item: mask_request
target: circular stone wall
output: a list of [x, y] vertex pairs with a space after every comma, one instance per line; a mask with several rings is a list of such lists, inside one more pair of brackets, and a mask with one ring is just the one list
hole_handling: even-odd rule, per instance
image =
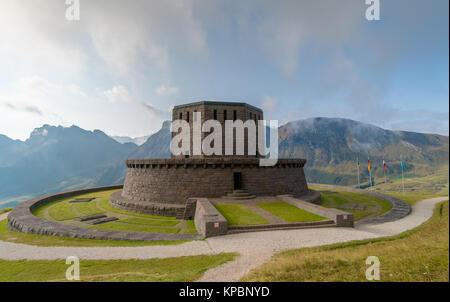
[[277, 164], [272, 167], [259, 166], [259, 158], [206, 158], [200, 159], [192, 158], [172, 159], [154, 159], [126, 160], [128, 170], [122, 193], [123, 198], [135, 201], [144, 201], [167, 204], [185, 204], [187, 199], [191, 197], [220, 197], [232, 192], [234, 188], [234, 173], [240, 173], [241, 177], [242, 189], [247, 190], [249, 194], [271, 196], [283, 194], [290, 194], [296, 196], [306, 193], [308, 189], [303, 169], [306, 159], [279, 159]]

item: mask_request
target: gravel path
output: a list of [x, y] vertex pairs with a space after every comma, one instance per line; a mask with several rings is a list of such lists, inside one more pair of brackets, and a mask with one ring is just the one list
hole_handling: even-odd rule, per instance
[[[202, 241], [194, 241], [179, 245], [134, 247], [41, 247], [0, 241], [0, 259], [10, 260], [23, 259], [64, 259], [68, 256], [76, 256], [82, 259], [142, 259], [187, 256], [203, 254], [215, 254], [225, 252], [235, 252], [241, 254], [235, 260], [207, 271], [198, 281], [234, 281], [238, 280], [254, 268], [269, 260], [274, 253], [282, 250], [331, 244], [341, 242], [394, 235], [416, 227], [431, 217], [435, 203], [449, 199], [446, 197], [439, 197], [421, 201], [414, 206], [411, 214], [399, 220], [380, 224], [361, 224], [353, 228], [327, 228], [283, 230], [243, 233], [217, 237], [212, 237]], [[1, 215], [0, 220], [6, 218], [6, 215]]]

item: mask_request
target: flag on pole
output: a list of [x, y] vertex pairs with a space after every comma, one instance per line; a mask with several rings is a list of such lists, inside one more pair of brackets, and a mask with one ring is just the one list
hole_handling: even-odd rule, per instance
[[404, 175], [403, 170], [404, 168], [402, 158], [401, 156], [401, 165], [402, 181], [402, 188], [403, 194], [405, 194], [404, 183]]
[[385, 172], [386, 170], [386, 163], [384, 159], [383, 160], [383, 168]]
[[368, 159], [368, 163], [369, 179], [370, 189], [372, 189], [372, 185], [371, 170], [370, 163], [370, 159]]

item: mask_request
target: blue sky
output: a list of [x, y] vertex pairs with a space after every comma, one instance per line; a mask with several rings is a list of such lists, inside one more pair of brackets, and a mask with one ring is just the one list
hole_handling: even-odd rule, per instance
[[80, 0], [80, 21], [66, 21], [64, 1], [0, 0], [0, 133], [16, 139], [26, 139], [34, 128], [47, 124], [68, 126], [75, 124], [86, 129], [100, 129], [111, 135], [143, 136], [158, 130], [174, 105], [201, 100], [242, 101], [264, 108], [266, 118], [277, 119], [282, 123], [292, 120], [321, 116], [350, 118], [390, 129], [448, 134], [449, 59], [448, 22], [448, 1], [380, 0], [380, 21], [365, 20], [365, 0], [251, 1], [120, 1]]

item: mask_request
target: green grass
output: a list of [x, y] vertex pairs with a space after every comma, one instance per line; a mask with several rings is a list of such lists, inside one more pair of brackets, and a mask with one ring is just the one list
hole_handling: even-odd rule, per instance
[[272, 214], [281, 218], [288, 222], [307, 222], [314, 221], [327, 220], [327, 218], [317, 215], [294, 206], [285, 202], [268, 202], [264, 203], [258, 203], [257, 205], [261, 208], [268, 212], [272, 213]]
[[196, 234], [198, 233], [193, 220], [185, 220], [187, 227], [183, 232], [185, 234]]
[[8, 212], [12, 210], [12, 208], [3, 208], [5, 209], [0, 209], [0, 214], [3, 214]]
[[180, 229], [172, 227], [155, 227], [146, 225], [138, 224], [122, 223], [118, 221], [114, 221], [106, 223], [97, 225], [89, 227], [92, 228], [106, 230], [126, 231], [133, 232], [137, 232], [158, 233], [178, 233]]
[[224, 216], [228, 223], [228, 225], [253, 225], [270, 224], [267, 220], [260, 216], [255, 213], [248, 208], [243, 205], [237, 204], [216, 204], [215, 206], [222, 215]]
[[105, 210], [109, 212], [127, 215], [130, 216], [140, 217], [156, 219], [171, 220], [176, 220], [176, 218], [174, 217], [158, 216], [156, 215], [144, 214], [133, 212], [126, 211], [122, 210], [112, 207], [109, 203], [109, 196], [108, 194], [108, 198], [104, 198], [99, 201], [98, 204], [100, 208]]
[[[378, 216], [383, 214], [392, 209], [392, 205], [389, 203], [379, 198], [363, 194], [350, 192], [347, 191], [330, 189], [317, 187], [309, 187], [312, 189], [321, 192], [321, 200], [320, 205], [326, 207], [333, 208], [337, 208], [350, 213], [354, 214], [354, 220], [357, 221], [362, 219], [370, 215], [374, 216]], [[356, 204], [368, 206], [365, 210], [359, 210], [361, 209], [354, 210], [339, 208], [345, 204]], [[323, 191], [328, 191], [326, 193]]]
[[[336, 193], [326, 194], [322, 193], [320, 205], [325, 207], [332, 208], [337, 208], [341, 205], [346, 203], [350, 202], [342, 196], [337, 195], [340, 193]], [[354, 221], [357, 221], [368, 216], [373, 213], [371, 211], [361, 210], [351, 210], [347, 209], [343, 211], [345, 211], [353, 214], [354, 216]], [[344, 200], [344, 202], [342, 201], [340, 200]]]
[[447, 201], [437, 205], [431, 219], [413, 230], [408, 231], [395, 236], [336, 244], [311, 248], [306, 248], [286, 251], [275, 255], [271, 261], [252, 271], [241, 281], [279, 281], [308, 282], [326, 281], [365, 282], [365, 271], [368, 267], [365, 262], [367, 256], [377, 256], [380, 261], [381, 281], [388, 282], [425, 282], [432, 281], [449, 282], [449, 203]]
[[64, 198], [62, 199], [56, 200], [43, 205], [32, 210], [32, 214], [42, 219], [46, 219], [45, 215], [44, 215], [47, 210], [51, 207], [58, 203], [70, 199], [68, 198]]
[[[234, 259], [237, 254], [225, 253], [214, 255], [202, 255], [160, 259], [138, 260], [80, 260], [80, 281], [89, 282], [187, 282], [193, 281], [202, 276], [205, 271]], [[31, 261], [27, 260], [11, 261], [0, 260], [0, 282], [32, 282], [55, 281], [66, 281], [65, 277], [65, 273], [69, 265], [65, 265], [65, 260], [47, 261]]]
[[139, 241], [117, 240], [106, 240], [86, 239], [56, 236], [51, 236], [34, 234], [30, 234], [7, 230], [6, 226], [8, 220], [4, 220], [0, 222], [0, 240], [9, 242], [40, 246], [78, 246], [82, 247], [99, 246], [142, 246], [165, 245], [175, 245], [190, 241], [191, 240], [178, 240], [156, 241]]
[[120, 223], [126, 223], [138, 225], [157, 226], [173, 226], [177, 225], [180, 221], [168, 220], [162, 220], [158, 219], [152, 220], [154, 219], [134, 218], [128, 218], [126, 219], [122, 219], [121, 218]]
[[75, 210], [87, 216], [89, 215], [102, 214], [106, 212], [97, 208], [96, 205], [95, 200], [88, 202], [81, 202], [73, 203], [73, 206]]
[[[405, 173], [404, 182], [405, 191], [409, 193], [416, 193], [435, 194], [441, 196], [448, 196], [449, 192], [449, 174], [448, 163], [447, 165], [443, 165], [442, 169], [433, 173], [427, 173], [423, 175], [412, 175], [408, 173]], [[380, 179], [376, 180], [376, 184], [375, 189], [377, 189], [381, 192], [397, 192], [401, 193], [403, 188], [402, 183], [401, 176], [391, 179], [388, 177], [387, 183], [384, 183], [384, 179]]]
[[51, 218], [57, 221], [61, 221], [66, 220], [77, 218], [83, 216], [73, 212], [72, 207], [74, 204], [67, 201], [63, 201], [63, 202], [58, 203], [53, 206], [49, 208], [48, 212]]

